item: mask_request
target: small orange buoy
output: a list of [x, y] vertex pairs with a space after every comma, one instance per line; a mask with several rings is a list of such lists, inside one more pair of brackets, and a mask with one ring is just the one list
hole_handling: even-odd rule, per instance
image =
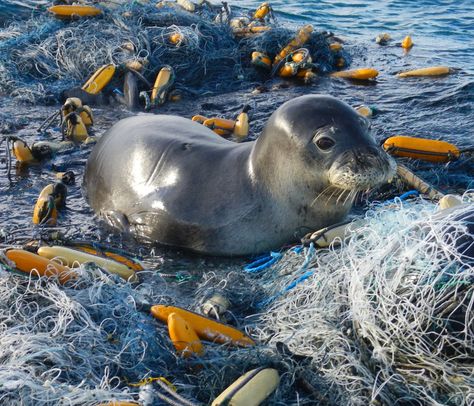
[[78, 245], [71, 248], [93, 255], [98, 256], [104, 256], [125, 265], [129, 268], [135, 271], [141, 271], [145, 268], [137, 261], [131, 259], [127, 257], [114, 252], [104, 251], [100, 250], [100, 251], [90, 246], [84, 245]]
[[172, 44], [177, 45], [181, 44], [183, 42], [184, 38], [184, 37], [181, 33], [177, 32], [175, 32], [169, 36], [169, 40]]
[[251, 61], [252, 65], [269, 70], [271, 69], [272, 63], [270, 58], [265, 54], [260, 52], [254, 51], [251, 56]]
[[201, 355], [203, 352], [203, 346], [198, 336], [190, 324], [177, 313], [172, 313], [168, 315], [167, 321], [170, 338], [177, 351], [185, 358], [187, 358], [193, 355]]
[[90, 94], [99, 94], [106, 85], [110, 82], [113, 77], [115, 73], [116, 69], [115, 65], [111, 64], [103, 66], [96, 71], [87, 81], [82, 88], [85, 91]]
[[435, 76], [441, 76], [446, 75], [452, 73], [452, 69], [446, 66], [433, 66], [435, 67], [430, 67], [413, 70], [399, 73], [397, 76], [403, 78], [408, 77], [412, 77]]
[[290, 41], [280, 52], [274, 59], [274, 65], [278, 64], [281, 60], [286, 58], [290, 53], [299, 48], [300, 48], [309, 40], [314, 29], [312, 25], [306, 25], [301, 28], [298, 32], [295, 38]]
[[279, 71], [279, 73], [278, 73], [280, 77], [292, 77], [296, 75], [298, 71], [298, 66], [294, 63], [290, 62], [286, 62]]
[[95, 7], [86, 5], [81, 5], [75, 4], [77, 5], [55, 5], [48, 8], [48, 10], [52, 13], [57, 17], [62, 18], [85, 17], [90, 17], [99, 15], [103, 12], [101, 10]]
[[60, 182], [55, 184], [50, 184], [43, 188], [38, 198], [34, 208], [32, 220], [34, 224], [46, 224], [52, 226], [56, 225], [57, 219], [57, 208], [63, 206], [64, 206], [67, 193], [67, 187], [62, 183]]
[[245, 106], [242, 111], [238, 116], [235, 122], [234, 128], [233, 131], [234, 136], [235, 136], [241, 140], [247, 137], [249, 132], [249, 119], [248, 114], [249, 106]]
[[189, 323], [199, 337], [206, 340], [222, 344], [232, 344], [242, 346], [248, 346], [255, 345], [254, 341], [240, 331], [232, 327], [198, 314], [179, 307], [160, 305], [156, 305], [151, 307], [151, 314], [156, 318], [167, 323], [168, 317], [171, 313], [176, 313], [178, 314]]
[[16, 158], [19, 162], [32, 163], [38, 162], [37, 161], [33, 155], [31, 150], [30, 148], [24, 141], [20, 140], [16, 140], [13, 144], [13, 152]]
[[196, 115], [192, 117], [192, 121], [199, 122], [197, 123], [203, 124], [204, 122], [204, 121], [208, 120], [208, 118], [204, 116], [200, 115]]
[[215, 132], [220, 135], [228, 135], [233, 132], [235, 125], [235, 121], [233, 120], [226, 119], [214, 117], [215, 118], [210, 118], [204, 121], [203, 125], [209, 128]]
[[297, 78], [303, 79], [306, 84], [310, 83], [316, 76], [316, 74], [310, 69], [300, 69], [296, 75]]
[[410, 36], [406, 36], [402, 41], [401, 43], [401, 47], [407, 50], [411, 48], [413, 46], [413, 42]]
[[15, 267], [19, 270], [26, 273], [36, 273], [41, 276], [49, 276], [57, 275], [61, 284], [65, 283], [72, 278], [78, 275], [67, 267], [66, 267], [58, 263], [24, 250], [12, 249], [6, 252], [6, 257], [15, 263]]
[[331, 50], [331, 51], [336, 52], [342, 50], [343, 48], [342, 44], [338, 43], [333, 43], [329, 45], [329, 46]]
[[137, 60], [129, 60], [125, 62], [125, 65], [127, 69], [136, 71], [140, 72], [143, 68], [143, 63]]
[[335, 64], [336, 67], [341, 68], [345, 66], [346, 66], [346, 60], [342, 57], [340, 57], [336, 59]]
[[263, 20], [271, 11], [271, 7], [269, 3], [267, 2], [265, 2], [261, 4], [255, 12], [253, 16], [254, 20], [255, 19]]
[[376, 69], [370, 68], [361, 68], [359, 69], [349, 70], [337, 72], [332, 73], [331, 76], [334, 77], [347, 79], [366, 80], [373, 79], [377, 77], [379, 73]]

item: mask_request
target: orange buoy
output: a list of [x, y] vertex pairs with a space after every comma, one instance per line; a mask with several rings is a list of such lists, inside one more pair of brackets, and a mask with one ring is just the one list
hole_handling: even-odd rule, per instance
[[297, 49], [302, 47], [310, 38], [313, 31], [313, 25], [306, 25], [299, 30], [295, 38], [293, 39], [281, 50], [279, 54], [275, 56], [274, 61], [274, 65], [278, 64], [282, 60], [286, 58], [289, 54]]
[[254, 20], [255, 19], [263, 20], [271, 11], [272, 10], [270, 5], [268, 2], [264, 2], [258, 7], [253, 16]]
[[365, 80], [373, 79], [377, 77], [379, 73], [376, 69], [370, 68], [362, 68], [358, 69], [350, 70], [335, 72], [330, 75], [333, 77], [348, 79]]
[[290, 62], [286, 62], [281, 68], [278, 73], [280, 77], [292, 77], [296, 75], [298, 71], [298, 67], [297, 64]]
[[249, 28], [250, 32], [255, 34], [265, 32], [271, 30], [271, 27], [269, 26], [250, 26]]
[[270, 58], [265, 54], [260, 52], [254, 51], [251, 56], [251, 61], [252, 65], [269, 70], [271, 69], [272, 63]]
[[169, 39], [170, 43], [175, 44], [173, 45], [178, 45], [182, 43], [184, 39], [184, 37], [181, 33], [177, 32], [170, 34]]
[[204, 121], [203, 125], [209, 128], [215, 132], [220, 135], [227, 135], [233, 132], [235, 125], [235, 121], [233, 120], [226, 119], [214, 117], [215, 118], [210, 118]]
[[402, 41], [400, 46], [406, 50], [410, 49], [413, 45], [413, 42], [410, 36], [406, 36]]
[[207, 119], [208, 121], [208, 118], [204, 116], [200, 115], [196, 115], [192, 117], [192, 121], [199, 122], [197, 123], [203, 124]]
[[203, 346], [198, 336], [190, 324], [177, 313], [170, 313], [167, 320], [168, 325], [169, 335], [173, 344], [178, 352], [185, 358], [187, 358], [193, 355], [199, 355], [203, 353]]
[[69, 268], [48, 259], [24, 250], [16, 249], [11, 249], [6, 252], [6, 257], [15, 263], [15, 267], [20, 271], [31, 274], [36, 272], [38, 275], [50, 277], [55, 275], [58, 276], [59, 282], [62, 284], [77, 276], [76, 272], [70, 270]]
[[85, 245], [79, 245], [71, 247], [72, 248], [92, 255], [99, 256], [104, 256], [125, 265], [129, 268], [135, 271], [140, 271], [144, 270], [143, 266], [138, 262], [123, 255], [114, 252], [110, 252], [106, 250], [96, 250], [95, 248]]
[[36, 163], [38, 162], [33, 155], [33, 154], [29, 146], [24, 141], [20, 140], [16, 140], [13, 144], [13, 152], [16, 158], [19, 162], [30, 163]]
[[316, 76], [316, 74], [310, 69], [300, 69], [296, 75], [297, 78], [303, 79], [305, 83], [308, 83], [312, 81]]
[[57, 208], [64, 205], [67, 193], [67, 189], [64, 184], [60, 183], [54, 184], [50, 184], [43, 188], [35, 204], [32, 218], [33, 224], [46, 224], [52, 226], [56, 225], [58, 213]]
[[243, 139], [247, 137], [249, 132], [249, 119], [247, 111], [249, 110], [249, 106], [245, 106], [242, 111], [238, 116], [235, 122], [234, 128], [233, 131], [234, 136], [242, 140]]
[[232, 327], [198, 314], [179, 307], [160, 305], [156, 305], [151, 307], [151, 314], [156, 318], [166, 323], [170, 314], [172, 313], [176, 313], [186, 320], [200, 338], [206, 340], [223, 344], [232, 344], [242, 346], [246, 346], [255, 345], [255, 342], [242, 332]]
[[106, 85], [110, 82], [113, 77], [115, 73], [116, 69], [115, 65], [111, 64], [107, 64], [98, 69], [86, 82], [81, 89], [90, 94], [99, 94]]
[[126, 265], [108, 258], [103, 257], [90, 254], [86, 252], [62, 246], [43, 246], [38, 249], [38, 254], [43, 257], [50, 259], [56, 259], [69, 266], [74, 267], [87, 262], [92, 262], [112, 273], [116, 274], [124, 279], [133, 283], [138, 281], [138, 278], [133, 269], [131, 269]]
[[398, 73], [397, 76], [402, 78], [409, 77], [413, 77], [436, 76], [441, 76], [446, 75], [452, 73], [452, 69], [446, 66], [436, 66], [424, 68]]
[[453, 160], [458, 159], [460, 155], [460, 150], [455, 146], [445, 141], [425, 139], [406, 136], [393, 136], [384, 141], [383, 147], [387, 152], [396, 156], [417, 159], [438, 163], [444, 163]]
[[71, 17], [88, 17], [100, 15], [102, 12], [101, 10], [95, 7], [86, 5], [81, 5], [75, 4], [77, 5], [55, 5], [48, 8], [48, 10], [52, 13], [57, 17], [64, 18]]
[[341, 68], [345, 66], [346, 66], [346, 60], [342, 57], [340, 57], [335, 60], [335, 66], [339, 68]]

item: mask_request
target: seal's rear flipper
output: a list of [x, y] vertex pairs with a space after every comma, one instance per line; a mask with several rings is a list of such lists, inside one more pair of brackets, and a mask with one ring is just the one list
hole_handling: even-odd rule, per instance
[[101, 215], [109, 225], [110, 225], [114, 228], [123, 233], [130, 233], [130, 225], [128, 219], [122, 212], [112, 210], [110, 211], [102, 212]]

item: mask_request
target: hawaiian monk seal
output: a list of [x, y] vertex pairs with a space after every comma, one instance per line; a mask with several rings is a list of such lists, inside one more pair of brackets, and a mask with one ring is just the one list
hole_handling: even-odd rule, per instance
[[121, 217], [121, 228], [128, 222], [128, 230], [138, 237], [207, 254], [220, 255], [242, 255], [261, 252], [277, 248], [304, 235], [309, 230], [318, 229], [341, 221], [350, 209], [357, 191], [369, 189], [389, 180], [395, 173], [396, 164], [377, 144], [369, 133], [367, 121], [346, 104], [330, 96], [306, 95], [286, 102], [273, 113], [259, 138], [254, 142], [236, 143], [223, 139], [207, 128], [188, 119], [166, 115], [140, 115], [119, 121], [101, 138], [88, 159], [84, 181], [86, 196], [92, 208], [106, 217]]

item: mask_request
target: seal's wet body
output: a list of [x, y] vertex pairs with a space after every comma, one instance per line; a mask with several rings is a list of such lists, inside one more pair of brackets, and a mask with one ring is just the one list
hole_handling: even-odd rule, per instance
[[394, 163], [384, 152], [378, 149], [373, 138], [369, 135], [365, 120], [346, 104], [332, 97], [310, 95], [294, 99], [281, 106], [270, 118], [258, 141], [238, 144], [225, 140], [201, 125], [180, 117], [161, 115], [141, 115], [123, 120], [112, 127], [101, 139], [88, 160], [84, 183], [89, 204], [97, 212], [127, 218], [132, 234], [164, 244], [186, 248], [203, 253], [219, 255], [244, 255], [273, 249], [296, 239], [312, 229], [316, 229], [341, 221], [350, 209], [355, 192], [373, 187], [393, 176]]

